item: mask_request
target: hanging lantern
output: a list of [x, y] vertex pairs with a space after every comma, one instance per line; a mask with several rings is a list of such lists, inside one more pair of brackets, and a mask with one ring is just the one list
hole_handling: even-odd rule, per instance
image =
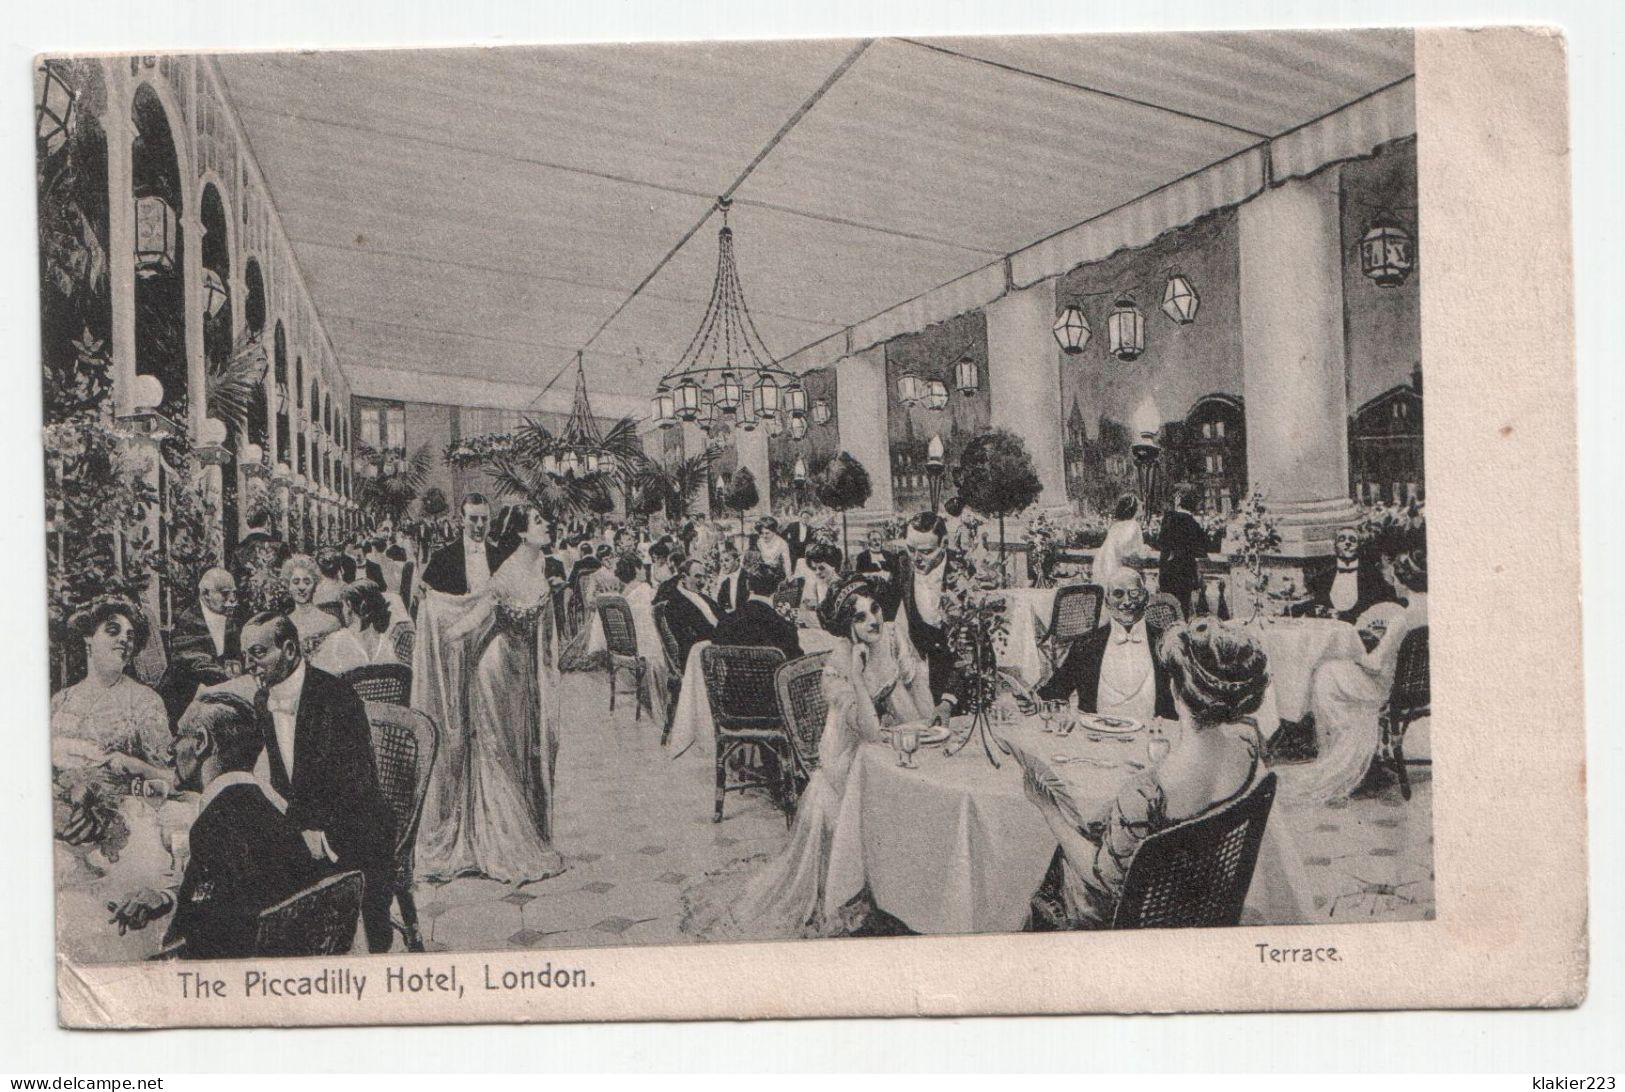
[[249, 466], [258, 466], [262, 464], [264, 455], [262, 445], [251, 442], [243, 448], [243, 461]]
[[720, 380], [713, 392], [713, 404], [725, 415], [732, 415], [739, 406], [742, 395], [742, 388], [732, 370], [724, 370], [721, 374]]
[[177, 231], [175, 213], [163, 198], [154, 193], [135, 198], [135, 255], [137, 276], [146, 278], [173, 269], [177, 244]]
[[541, 459], [541, 467], [544, 473], [553, 478], [561, 478], [560, 461], [556, 452], [549, 452]]
[[674, 427], [677, 422], [675, 414], [675, 399], [670, 389], [666, 384], [662, 383], [658, 386], [655, 394], [651, 400], [651, 408], [653, 416], [660, 428], [667, 429]]
[[583, 473], [587, 475], [597, 475], [603, 467], [602, 456], [598, 451], [587, 451], [581, 458]]
[[945, 446], [940, 434], [934, 434], [929, 441], [927, 448], [926, 464], [928, 468], [942, 468], [945, 464]]
[[203, 276], [204, 310], [206, 317], [213, 318], [217, 316], [229, 298], [229, 293], [219, 273], [212, 269], [205, 268]]
[[961, 358], [955, 365], [955, 387], [962, 395], [973, 395], [979, 388], [979, 369], [975, 360], [968, 355]]
[[1082, 352], [1090, 340], [1091, 328], [1081, 308], [1074, 304], [1067, 306], [1052, 327], [1052, 332], [1061, 349], [1068, 355], [1076, 355]]
[[806, 483], [808, 475], [807, 465], [803, 456], [798, 455], [795, 460], [792, 471], [792, 480], [795, 485], [800, 486]]
[[898, 397], [904, 406], [916, 406], [922, 401], [925, 393], [923, 383], [913, 371], [909, 369], [898, 381]]
[[37, 140], [47, 156], [54, 154], [67, 140], [76, 100], [76, 94], [62, 76], [62, 62], [46, 61], [36, 71], [37, 96], [36, 105]]
[[803, 417], [798, 416], [791, 418], [789, 425], [789, 434], [792, 440], [801, 440], [805, 438], [807, 434], [808, 428], [807, 420]]
[[762, 372], [754, 387], [754, 400], [757, 416], [767, 420], [773, 420], [780, 412], [780, 388], [770, 374]]
[[1393, 287], [1404, 283], [1414, 265], [1413, 240], [1401, 225], [1388, 216], [1379, 216], [1361, 240], [1360, 253], [1362, 272], [1380, 287]]
[[939, 411], [945, 408], [949, 399], [948, 388], [941, 380], [934, 379], [925, 384], [926, 388], [923, 402], [928, 410]]
[[759, 418], [753, 411], [752, 398], [742, 395], [734, 423], [739, 428], [747, 432], [755, 431], [759, 423]]
[[675, 403], [675, 415], [678, 420], [692, 422], [700, 416], [702, 389], [691, 379], [685, 379], [674, 389]]
[[579, 460], [576, 452], [567, 448], [559, 455], [559, 473], [561, 477], [568, 478], [573, 477], [579, 469]]
[[768, 436], [775, 437], [782, 435], [786, 431], [783, 417], [778, 416], [767, 419], [766, 429]]
[[1136, 360], [1144, 350], [1144, 319], [1131, 299], [1124, 297], [1115, 303], [1107, 322], [1110, 353], [1118, 359], [1125, 362]]
[[1183, 325], [1194, 321], [1200, 304], [1200, 300], [1188, 279], [1182, 275], [1177, 273], [1170, 276], [1166, 283], [1161, 306], [1161, 310], [1175, 323]]
[[829, 402], [825, 399], [820, 398], [813, 402], [811, 413], [814, 424], [822, 426], [828, 424], [832, 416]]
[[806, 390], [799, 382], [793, 382], [784, 387], [785, 403], [785, 410], [794, 418], [804, 418], [807, 412], [808, 402]]

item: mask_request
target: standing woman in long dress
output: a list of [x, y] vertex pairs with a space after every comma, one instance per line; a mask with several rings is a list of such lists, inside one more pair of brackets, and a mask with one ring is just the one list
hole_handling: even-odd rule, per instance
[[517, 536], [518, 546], [447, 634], [450, 641], [471, 640], [478, 650], [467, 694], [467, 734], [464, 805], [431, 844], [418, 846], [419, 869], [424, 875], [441, 879], [476, 873], [503, 882], [525, 885], [564, 872], [564, 860], [551, 844], [554, 773], [558, 750], [559, 701], [557, 659], [558, 642], [544, 554], [552, 535], [540, 515], [526, 506], [511, 511], [505, 532]]
[[1114, 506], [1113, 521], [1109, 526], [1093, 567], [1093, 582], [1104, 588], [1109, 586], [1112, 578], [1115, 574], [1131, 567], [1132, 560], [1140, 551], [1143, 540], [1142, 530], [1138, 520], [1139, 502], [1133, 494], [1122, 494]]

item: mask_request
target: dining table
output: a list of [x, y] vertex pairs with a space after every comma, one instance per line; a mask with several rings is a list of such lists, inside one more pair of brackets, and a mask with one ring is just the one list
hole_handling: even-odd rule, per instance
[[[675, 758], [690, 753], [706, 757], [714, 754], [714, 724], [701, 664], [701, 651], [711, 645], [711, 641], [699, 641], [692, 646], [686, 660], [671, 728], [666, 745], [669, 758]], [[808, 654], [831, 650], [838, 644], [838, 638], [819, 628], [801, 628], [798, 633], [803, 653]]]

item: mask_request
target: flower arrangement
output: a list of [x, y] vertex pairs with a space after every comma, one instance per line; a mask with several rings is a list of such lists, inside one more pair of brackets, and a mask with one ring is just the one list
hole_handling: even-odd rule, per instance
[[947, 754], [957, 754], [974, 735], [980, 738], [986, 758], [997, 768], [1000, 764], [994, 749], [1009, 755], [1009, 748], [993, 734], [989, 714], [997, 695], [999, 684], [997, 653], [1007, 640], [1010, 629], [1005, 596], [982, 586], [969, 571], [953, 572], [941, 601], [945, 632], [961, 675], [960, 707], [971, 712], [973, 719], [970, 730], [949, 745]]
[[1065, 531], [1041, 509], [1027, 524], [1028, 560], [1034, 579], [1035, 586], [1048, 587], [1053, 585], [1055, 568]]
[[1267, 557], [1278, 551], [1282, 542], [1278, 527], [1265, 502], [1265, 495], [1260, 491], [1254, 491], [1237, 511], [1239, 527], [1234, 560], [1247, 571], [1245, 588], [1252, 598], [1253, 619], [1264, 613], [1266, 603], [1271, 595], [1271, 581], [1264, 568]]
[[516, 438], [513, 433], [494, 433], [460, 439], [449, 444], [443, 450], [443, 459], [455, 469], [468, 469], [477, 467], [494, 458], [500, 458], [512, 455], [516, 449]]

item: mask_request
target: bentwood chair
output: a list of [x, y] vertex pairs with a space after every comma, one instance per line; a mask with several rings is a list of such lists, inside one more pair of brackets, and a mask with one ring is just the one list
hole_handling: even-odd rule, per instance
[[597, 599], [596, 608], [604, 636], [609, 664], [609, 709], [612, 714], [616, 703], [616, 682], [621, 671], [631, 672], [634, 684], [634, 721], [638, 720], [644, 707], [648, 707], [653, 720], [653, 709], [645, 689], [648, 672], [647, 660], [639, 653], [635, 624], [629, 603], [623, 596], [602, 594]]
[[1160, 592], [1152, 596], [1144, 616], [1147, 626], [1156, 629], [1166, 629], [1183, 621], [1184, 615], [1183, 609], [1178, 599], [1170, 593]]
[[[782, 664], [775, 673], [775, 688], [781, 720], [786, 729], [795, 771], [793, 787], [799, 792], [819, 764], [818, 748], [827, 718], [828, 707], [823, 684], [823, 673], [830, 653], [826, 651], [804, 656]], [[794, 811], [792, 807], [787, 814], [787, 822], [793, 819]]]
[[363, 700], [405, 706], [409, 704], [413, 677], [412, 668], [399, 662], [362, 665], [342, 674], [342, 679], [349, 684]]
[[1276, 791], [1276, 773], [1270, 772], [1242, 797], [1201, 817], [1180, 823], [1149, 836], [1139, 847], [1129, 867], [1113, 918], [1112, 929], [1233, 926], [1239, 924]]
[[415, 643], [415, 626], [408, 621], [395, 627], [392, 639], [395, 657], [401, 664], [410, 665], [414, 663]]
[[1380, 713], [1381, 739], [1378, 762], [1392, 765], [1398, 778], [1402, 798], [1409, 800], [1412, 794], [1407, 769], [1408, 765], [1430, 764], [1430, 759], [1406, 760], [1403, 750], [1404, 737], [1410, 725], [1421, 718], [1430, 716], [1430, 662], [1428, 626], [1421, 626], [1407, 633], [1401, 642], [1390, 697]]
[[662, 747], [668, 742], [673, 725], [682, 683], [682, 678], [686, 665], [681, 662], [681, 647], [673, 632], [667, 615], [668, 605], [664, 601], [653, 605], [653, 617], [666, 661], [667, 670], [666, 675], [667, 697], [665, 722], [661, 739]]
[[725, 794], [754, 786], [758, 782], [746, 779], [730, 780], [729, 763], [747, 747], [772, 758], [780, 788], [788, 789], [794, 761], [787, 752], [791, 745], [780, 713], [774, 684], [776, 671], [785, 661], [781, 650], [774, 648], [722, 646], [710, 645], [701, 650], [701, 665], [714, 724], [715, 740], [715, 790], [713, 822], [722, 822]]
[[397, 704], [369, 701], [366, 705], [380, 789], [390, 809], [396, 835], [393, 883], [394, 900], [400, 908], [401, 922], [394, 923], [409, 951], [424, 951], [413, 890], [414, 872], [414, 847], [438, 743], [436, 724], [426, 713]]
[[1083, 583], [1058, 587], [1055, 593], [1048, 628], [1039, 635], [1052, 671], [1063, 662], [1073, 643], [1098, 627], [1104, 596], [1103, 590], [1098, 584]]
[[325, 956], [350, 952], [358, 924], [364, 885], [361, 871], [350, 871], [326, 878], [260, 913], [257, 920], [257, 935], [252, 955], [266, 957]]

